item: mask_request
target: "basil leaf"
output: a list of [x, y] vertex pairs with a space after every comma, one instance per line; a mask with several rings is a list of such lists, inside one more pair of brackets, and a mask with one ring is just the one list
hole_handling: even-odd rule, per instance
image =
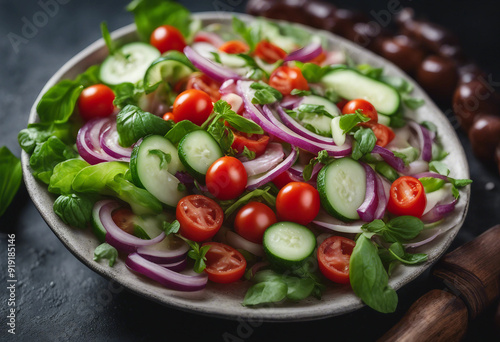
[[185, 7], [175, 1], [163, 0], [134, 0], [127, 6], [127, 10], [133, 13], [138, 33], [141, 40], [149, 42], [151, 34], [157, 27], [164, 25], [170, 25], [176, 27], [183, 35], [185, 37], [189, 36], [191, 20], [190, 13]]
[[255, 82], [249, 87], [251, 88], [256, 90], [256, 91], [252, 100], [252, 104], [268, 104], [276, 102], [281, 100], [283, 96], [279, 91], [274, 88], [263, 82]]
[[[223, 100], [218, 100], [214, 105], [213, 111], [221, 118], [228, 122], [232, 127], [241, 132], [251, 134], [263, 134], [264, 132], [262, 128], [257, 124], [251, 120], [247, 119], [233, 111], [230, 106], [227, 102]], [[217, 116], [215, 120], [213, 121], [217, 120]]]
[[243, 38], [250, 48], [250, 52], [254, 50], [257, 44], [261, 39], [253, 34], [251, 28], [246, 25], [243, 21], [238, 18], [234, 16], [233, 15], [232, 23], [232, 27], [235, 32]]
[[249, 160], [252, 160], [256, 158], [256, 152], [254, 151], [249, 150], [247, 146], [244, 146], [244, 148], [242, 154], [244, 156]]
[[101, 26], [101, 33], [104, 41], [108, 50], [109, 54], [109, 55], [113, 55], [116, 51], [116, 47], [112, 39], [107, 26], [106, 22], [102, 22], [100, 28]]
[[112, 267], [115, 263], [118, 256], [118, 251], [112, 246], [107, 243], [103, 243], [97, 247], [96, 248], [94, 252], [94, 256], [93, 260], [95, 261], [99, 261], [101, 259], [105, 259], [109, 260], [109, 266]]
[[410, 97], [403, 97], [403, 102], [405, 106], [409, 108], [414, 110], [419, 108], [425, 104], [425, 102], [423, 99], [419, 99]]
[[273, 195], [269, 194], [270, 187], [268, 186], [262, 189], [257, 189], [250, 192], [242, 196], [231, 204], [224, 210], [225, 217], [227, 217], [237, 210], [240, 207], [249, 202], [249, 201], [258, 197], [262, 197], [267, 204], [274, 207], [276, 202], [276, 198]]
[[53, 171], [56, 165], [63, 161], [77, 157], [78, 155], [74, 149], [66, 145], [58, 138], [52, 135], [48, 140], [41, 144], [38, 144], [30, 158], [30, 164], [33, 176], [38, 179], [47, 184], [49, 184]]
[[115, 162], [105, 162], [85, 167], [79, 172], [75, 176], [72, 183], [73, 190], [80, 192], [90, 192], [105, 195], [110, 195], [109, 190], [107, 187], [107, 183], [112, 181], [116, 175], [123, 174], [129, 169], [126, 163], [114, 161]]
[[339, 121], [339, 126], [343, 131], [344, 134], [346, 134], [352, 130], [356, 127], [358, 123], [370, 121], [371, 120], [367, 116], [363, 115], [361, 110], [356, 110], [356, 112], [355, 113], [342, 115]]
[[433, 161], [429, 163], [429, 170], [432, 171], [436, 172], [442, 175], [447, 176], [449, 175], [450, 171], [447, 166], [443, 162], [437, 161]]
[[119, 143], [123, 146], [130, 146], [147, 135], [151, 134], [164, 135], [172, 128], [173, 124], [171, 121], [166, 121], [159, 117], [147, 112], [143, 111], [138, 107], [133, 105], [127, 105], [118, 113], [117, 120], [117, 129], [119, 136]]
[[207, 129], [207, 132], [211, 134], [213, 138], [217, 141], [222, 150], [226, 155], [230, 150], [232, 144], [234, 140], [234, 135], [230, 128], [224, 124], [224, 122], [218, 118], [217, 116]]
[[288, 291], [287, 285], [281, 281], [270, 281], [268, 282], [261, 282], [254, 285], [249, 288], [245, 296], [242, 304], [245, 306], [251, 306], [265, 303], [269, 303], [278, 302], [286, 298]]
[[180, 224], [178, 220], [174, 220], [173, 222], [169, 224], [168, 222], [163, 222], [163, 229], [165, 232], [165, 233], [167, 236], [171, 234], [176, 234], [179, 232], [180, 228]]
[[92, 65], [94, 66], [90, 66], [87, 70], [76, 77], [75, 82], [81, 85], [85, 88], [90, 86], [93, 85], [101, 83], [100, 76], [99, 78], [100, 70], [100, 65]]
[[0, 148], [0, 216], [2, 216], [12, 201], [20, 186], [22, 178], [22, 172], [21, 163], [19, 159], [11, 153], [11, 152], [5, 145]]
[[445, 182], [444, 180], [438, 178], [430, 177], [421, 177], [423, 178], [419, 178], [419, 180], [422, 184], [424, 188], [425, 193], [427, 194], [436, 191], [440, 189], [444, 186]]
[[84, 88], [84, 86], [72, 80], [63, 80], [50, 88], [42, 97], [37, 106], [37, 112], [41, 123], [63, 123], [67, 121], [72, 114], [80, 94]]
[[301, 96], [307, 96], [311, 95], [312, 92], [307, 90], [295, 89], [293, 89], [290, 94], [290, 95]]
[[74, 192], [72, 188], [72, 183], [77, 174], [84, 168], [90, 166], [90, 164], [83, 160], [79, 159], [70, 159], [60, 163], [56, 165], [50, 178], [48, 190], [49, 192], [57, 194], [70, 194]]
[[200, 127], [188, 120], [184, 120], [177, 123], [173, 126], [171, 130], [169, 130], [165, 137], [166, 138], [175, 145], [177, 145], [184, 136], [189, 133], [193, 131], [203, 129]]
[[18, 135], [18, 141], [20, 145], [28, 154], [32, 154], [37, 144], [45, 142], [49, 137], [54, 136], [58, 138], [63, 142], [67, 144], [73, 144], [75, 141], [77, 129], [70, 123], [57, 124], [49, 123], [31, 123], [27, 128], [20, 131]]
[[427, 254], [419, 253], [414, 254], [406, 253], [401, 243], [397, 242], [392, 244], [388, 250], [388, 251], [394, 259], [399, 261], [402, 263], [409, 265], [413, 265], [421, 263], [427, 261], [428, 257]]
[[473, 181], [470, 179], [456, 179], [449, 177], [447, 177], [451, 184], [458, 188], [466, 186], [472, 183]]
[[93, 207], [96, 199], [92, 196], [84, 194], [74, 194], [61, 195], [56, 199], [53, 205], [53, 210], [61, 219], [65, 223], [71, 226], [81, 228], [86, 228], [91, 219]]
[[122, 108], [128, 105], [132, 105], [137, 106], [140, 98], [144, 93], [144, 91], [142, 88], [138, 88], [132, 83], [128, 82], [124, 82], [117, 85], [111, 86], [115, 94], [115, 98], [113, 104], [119, 108]]
[[383, 68], [375, 68], [368, 64], [361, 64], [357, 66], [357, 68], [360, 72], [368, 77], [379, 80], [378, 79], [381, 77], [384, 70]]
[[301, 70], [302, 74], [306, 80], [310, 83], [318, 83], [324, 75], [326, 70], [327, 70], [316, 64], [312, 63], [296, 63], [297, 65]]
[[362, 299], [366, 304], [375, 310], [384, 313], [390, 313], [395, 311], [397, 306], [398, 300], [397, 294], [388, 284], [388, 277], [381, 260], [377, 252], [377, 248], [372, 244], [370, 240], [363, 235], [360, 235], [353, 250], [350, 260], [349, 268], [350, 270], [350, 283], [352, 288], [356, 295]]
[[410, 240], [416, 237], [423, 230], [424, 224], [420, 219], [413, 216], [400, 216], [391, 220], [387, 223], [387, 227], [391, 234], [400, 240]]
[[308, 297], [313, 292], [315, 285], [315, 281], [310, 278], [301, 278], [288, 276], [284, 276], [283, 280], [287, 286], [287, 293], [286, 298], [292, 300], [297, 301], [302, 300]]
[[354, 135], [354, 143], [352, 155], [352, 158], [356, 160], [360, 159], [363, 155], [372, 151], [375, 146], [377, 139], [375, 135], [371, 129], [367, 128], [359, 128]]
[[413, 87], [409, 82], [402, 78], [394, 76], [390, 76], [384, 75], [380, 77], [381, 81], [391, 86], [396, 89], [399, 93], [404, 94], [408, 94], [412, 92], [413, 91]]
[[162, 169], [166, 169], [168, 168], [168, 164], [171, 162], [172, 158], [170, 154], [168, 153], [166, 153], [158, 149], [153, 149], [148, 151], [148, 154], [156, 155], [159, 159], [160, 160], [159, 164], [159, 168]]

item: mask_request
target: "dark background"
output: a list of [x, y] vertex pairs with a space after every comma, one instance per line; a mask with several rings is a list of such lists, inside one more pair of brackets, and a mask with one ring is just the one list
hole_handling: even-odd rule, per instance
[[[7, 309], [6, 272], [6, 233], [16, 233], [17, 321], [15, 338], [26, 341], [83, 340], [137, 341], [159, 339], [250, 341], [279, 340], [318, 340], [343, 338], [373, 340], [379, 337], [399, 320], [413, 302], [432, 288], [443, 288], [428, 272], [398, 291], [400, 303], [395, 314], [382, 315], [366, 308], [347, 315], [318, 321], [286, 324], [263, 324], [255, 328], [235, 322], [186, 313], [165, 307], [132, 294], [89, 270], [65, 249], [40, 216], [23, 185], [7, 212], [0, 220], [0, 340], [14, 337], [6, 332], [5, 318]], [[99, 23], [106, 20], [111, 31], [132, 22], [134, 18], [123, 9], [129, 0], [99, 0], [75, 1], [62, 0], [56, 13], [26, 42], [19, 45], [17, 53], [7, 36], [11, 32], [20, 35], [24, 17], [33, 23], [33, 17], [41, 8], [37, 1], [0, 0], [0, 145], [5, 145], [18, 157], [21, 153], [17, 143], [17, 132], [26, 126], [30, 109], [36, 97], [46, 82], [67, 60], [100, 37]], [[477, 61], [496, 81], [500, 81], [500, 32], [499, 9], [495, 1], [401, 1], [401, 5], [414, 6], [418, 15], [426, 17], [451, 29], [458, 35], [466, 53]], [[464, 225], [450, 249], [458, 247], [500, 221], [500, 180], [496, 166], [479, 163], [472, 154], [470, 144], [459, 129], [458, 133], [467, 154], [473, 181], [470, 209]], [[469, 325], [466, 341], [496, 340], [493, 320], [496, 304]], [[180, 1], [193, 11], [244, 11], [245, 0], [221, 0], [217, 1]], [[366, 12], [382, 10], [387, 7], [387, 1], [335, 0], [337, 7], [357, 8]]]

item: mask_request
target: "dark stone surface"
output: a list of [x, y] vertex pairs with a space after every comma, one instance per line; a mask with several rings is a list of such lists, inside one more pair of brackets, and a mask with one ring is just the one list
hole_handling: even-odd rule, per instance
[[[216, 319], [183, 312], [161, 306], [130, 293], [89, 270], [68, 252], [47, 226], [35, 208], [23, 184], [7, 212], [0, 220], [0, 340], [10, 340], [13, 336], [7, 333], [6, 319], [7, 311], [6, 233], [16, 233], [17, 318], [16, 339], [26, 341], [51, 341], [60, 340], [83, 341], [144, 341], [164, 339], [247, 341], [280, 340], [284, 339], [302, 341], [333, 339], [375, 340], [396, 323], [415, 300], [430, 289], [443, 287], [426, 272], [415, 281], [398, 291], [400, 302], [396, 314], [383, 315], [366, 308], [344, 316], [312, 322], [281, 324], [255, 324], [251, 326], [246, 323]], [[106, 20], [111, 31], [132, 22], [132, 17], [123, 9], [129, 0], [99, 1], [95, 0], [81, 1], [58, 0], [62, 5], [48, 17], [37, 16], [41, 28], [15, 50], [8, 37], [11, 32], [22, 36], [23, 19], [33, 22], [33, 16], [43, 9], [37, 1], [0, 0], [0, 145], [7, 145], [15, 155], [20, 156], [20, 149], [17, 144], [17, 134], [26, 124], [31, 105], [45, 83], [69, 58], [100, 37], [99, 23]], [[457, 33], [467, 55], [471, 56], [490, 73], [495, 81], [500, 80], [500, 24], [494, 1], [446, 1], [401, 2], [415, 7], [417, 13], [448, 27]], [[496, 167], [478, 162], [472, 154], [470, 144], [462, 132], [457, 131], [469, 159], [472, 179], [472, 199], [466, 222], [453, 244], [452, 249], [472, 239], [488, 228], [500, 222], [500, 179]], [[496, 308], [492, 308], [469, 325], [466, 341], [494, 340], [493, 316]], [[180, 1], [193, 11], [218, 10], [230, 10], [243, 11], [244, 2], [239, 0], [199, 1]], [[358, 8], [366, 12], [387, 9], [387, 1], [336, 1], [338, 7]]]

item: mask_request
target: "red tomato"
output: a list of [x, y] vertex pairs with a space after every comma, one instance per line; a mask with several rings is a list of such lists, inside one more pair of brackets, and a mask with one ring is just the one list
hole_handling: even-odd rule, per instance
[[294, 182], [295, 180], [288, 171], [284, 171], [274, 178], [272, 181], [279, 189], [283, 188], [284, 186], [291, 182]]
[[277, 222], [277, 219], [275, 214], [271, 208], [264, 204], [259, 202], [250, 202], [241, 208], [236, 215], [234, 225], [236, 232], [244, 238], [255, 243], [261, 244], [265, 230], [273, 224]]
[[221, 207], [214, 200], [202, 195], [190, 195], [182, 198], [178, 203], [176, 209], [176, 218], [180, 224], [180, 234], [187, 239], [194, 241], [199, 242], [212, 238], [218, 231], [222, 225], [224, 217]]
[[349, 101], [346, 99], [341, 99], [337, 104], [336, 102], [336, 105], [339, 109], [342, 113], [342, 111], [344, 107]]
[[154, 46], [162, 53], [172, 50], [176, 50], [182, 52], [186, 45], [185, 40], [181, 32], [176, 28], [172, 26], [167, 25], [163, 25], [155, 29], [151, 35], [150, 40], [150, 44]]
[[244, 275], [247, 263], [242, 254], [230, 246], [221, 243], [213, 242], [207, 242], [202, 245], [211, 245], [206, 255], [206, 266], [205, 271], [208, 275], [209, 280], [218, 283], [231, 283], [237, 281]]
[[134, 218], [135, 216], [131, 209], [125, 208], [119, 208], [121, 209], [114, 210], [111, 215], [112, 217], [113, 222], [121, 229], [126, 232], [132, 235], [134, 234]]
[[427, 200], [422, 183], [416, 178], [408, 176], [404, 176], [395, 180], [392, 184], [390, 190], [390, 194], [387, 209], [390, 213], [400, 216], [404, 215], [408, 215], [417, 217], [421, 217], [425, 209]]
[[378, 115], [376, 110], [374, 106], [369, 102], [365, 100], [361, 99], [357, 99], [349, 101], [345, 104], [342, 110], [342, 114], [350, 114], [355, 113], [356, 110], [361, 110], [363, 115], [371, 119], [369, 120], [371, 121], [359, 123], [358, 125], [368, 127], [378, 122]]
[[322, 242], [317, 251], [318, 265], [320, 270], [325, 277], [334, 282], [342, 284], [349, 283], [349, 267], [350, 257], [355, 246], [355, 242], [352, 240], [344, 237], [336, 236], [331, 236]]
[[247, 173], [241, 161], [232, 156], [226, 156], [218, 159], [208, 168], [205, 180], [208, 191], [220, 200], [226, 200], [233, 199], [242, 194], [245, 189], [247, 182]]
[[258, 43], [253, 54], [268, 63], [274, 63], [286, 57], [287, 53], [282, 49], [266, 40], [263, 40]]
[[382, 147], [386, 146], [386, 145], [394, 139], [395, 135], [395, 133], [388, 127], [382, 124], [376, 124], [372, 125], [371, 128], [377, 138], [376, 144]]
[[316, 188], [305, 182], [291, 182], [284, 186], [279, 192], [276, 199], [276, 209], [280, 220], [286, 221], [290, 221], [305, 225], [312, 222], [319, 212], [320, 206], [320, 197]]
[[175, 121], [175, 118], [172, 112], [168, 112], [163, 115], [163, 119], [166, 121], [170, 120]]
[[265, 151], [269, 142], [270, 138], [266, 135], [250, 134], [242, 133], [238, 131], [233, 130], [234, 140], [231, 147], [239, 153], [242, 153], [245, 146], [249, 150], [255, 152], [256, 157], [262, 155]]
[[275, 88], [279, 91], [285, 96], [290, 94], [293, 89], [305, 90], [309, 90], [309, 87], [307, 81], [302, 74], [301, 70], [297, 67], [284, 66], [280, 66], [271, 73], [269, 81], [269, 85]]
[[208, 94], [213, 102], [217, 102], [221, 97], [219, 91], [221, 84], [215, 81], [206, 75], [200, 72], [195, 72], [186, 79], [180, 82], [176, 85], [175, 90], [180, 93], [185, 90], [194, 89], [200, 90]]
[[97, 84], [85, 88], [81, 93], [78, 99], [78, 107], [80, 115], [84, 120], [89, 120], [94, 118], [110, 116], [114, 111], [114, 106], [113, 102], [115, 98], [114, 92], [107, 86], [103, 84]]
[[173, 114], [177, 122], [184, 120], [188, 120], [197, 125], [202, 125], [209, 117], [213, 109], [213, 105], [210, 96], [206, 93], [200, 90], [195, 89], [191, 89], [183, 92], [176, 97], [173, 106]]
[[221, 45], [218, 49], [223, 52], [230, 54], [235, 54], [246, 53], [250, 50], [249, 46], [245, 43], [237, 40], [233, 40], [225, 43]]

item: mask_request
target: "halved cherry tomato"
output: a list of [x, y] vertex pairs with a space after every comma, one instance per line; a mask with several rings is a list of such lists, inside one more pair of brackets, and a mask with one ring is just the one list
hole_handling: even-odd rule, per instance
[[369, 127], [374, 124], [378, 123], [378, 115], [376, 110], [374, 106], [369, 102], [365, 100], [361, 99], [356, 99], [350, 101], [345, 104], [342, 110], [342, 114], [350, 114], [355, 113], [356, 110], [361, 110], [363, 115], [371, 119], [370, 121], [357, 124], [360, 126]]
[[268, 63], [274, 63], [284, 58], [288, 54], [284, 50], [277, 46], [266, 40], [263, 40], [258, 43], [253, 54]]
[[408, 215], [417, 217], [421, 217], [425, 209], [427, 200], [422, 183], [416, 178], [408, 176], [404, 176], [395, 180], [392, 184], [390, 190], [390, 194], [387, 209], [390, 213], [400, 216], [403, 215]]
[[237, 40], [233, 40], [226, 42], [219, 47], [218, 50], [230, 54], [235, 54], [246, 53], [250, 50], [249, 46], [245, 43]]
[[339, 109], [342, 113], [342, 111], [344, 107], [349, 101], [350, 100], [345, 99], [341, 99], [340, 101], [336, 103], [336, 105]]
[[276, 208], [279, 220], [290, 221], [305, 225], [313, 221], [319, 212], [320, 206], [320, 197], [317, 189], [305, 182], [291, 182], [284, 186], [279, 192], [276, 199]]
[[114, 111], [114, 106], [113, 102], [115, 98], [114, 92], [107, 86], [103, 84], [96, 84], [83, 89], [78, 99], [78, 107], [80, 115], [84, 120], [89, 120], [94, 118], [110, 116]]
[[214, 200], [202, 195], [190, 195], [182, 198], [178, 203], [176, 209], [176, 218], [180, 224], [180, 234], [187, 239], [194, 241], [199, 242], [212, 238], [218, 231], [222, 225], [224, 217], [224, 214], [221, 208]]
[[235, 231], [244, 238], [255, 243], [261, 244], [265, 230], [273, 224], [277, 222], [276, 216], [272, 209], [263, 203], [253, 201], [255, 202], [250, 202], [241, 208], [236, 215], [234, 223]]
[[355, 242], [352, 240], [344, 237], [336, 236], [331, 236], [322, 242], [317, 251], [318, 265], [320, 270], [325, 277], [334, 282], [342, 284], [349, 283], [349, 264], [351, 255], [355, 246]]
[[162, 118], [166, 121], [170, 120], [175, 121], [175, 118], [172, 112], [168, 112], [164, 114]]
[[241, 161], [232, 156], [225, 156], [218, 159], [208, 168], [205, 179], [208, 191], [220, 200], [226, 200], [233, 199], [242, 194], [245, 189], [247, 182], [247, 178], [248, 178], [246, 170]]
[[172, 26], [168, 25], [164, 25], [155, 29], [152, 33], [150, 39], [150, 44], [155, 47], [162, 53], [172, 50], [176, 50], [182, 52], [186, 45], [185, 39], [180, 31], [176, 28]]
[[233, 130], [234, 139], [231, 147], [239, 153], [242, 153], [245, 146], [249, 150], [255, 152], [256, 158], [264, 153], [266, 149], [270, 139], [268, 135], [252, 134], [248, 134]]
[[135, 215], [130, 208], [120, 208], [120, 209], [114, 210], [111, 215], [113, 221], [119, 228], [128, 233], [133, 235], [134, 233], [134, 219]]
[[320, 54], [314, 58], [308, 61], [308, 63], [313, 63], [319, 65], [321, 65], [326, 59], [326, 54], [323, 50]]
[[214, 242], [208, 242], [203, 244], [203, 246], [210, 245], [210, 248], [206, 254], [206, 266], [205, 271], [208, 275], [209, 280], [218, 283], [231, 283], [237, 281], [244, 275], [247, 263], [242, 254], [235, 249], [225, 244]]
[[206, 93], [200, 90], [195, 89], [191, 89], [183, 92], [176, 97], [173, 106], [173, 114], [177, 122], [184, 120], [188, 120], [197, 125], [202, 125], [209, 117], [213, 109], [213, 105], [210, 96]]
[[271, 180], [280, 190], [282, 188], [289, 183], [296, 181], [291, 175], [289, 171], [284, 171]]
[[191, 89], [195, 89], [200, 90], [208, 94], [213, 102], [217, 102], [221, 97], [221, 95], [219, 91], [221, 84], [215, 81], [206, 75], [200, 72], [195, 72], [186, 78], [180, 81], [175, 85], [174, 90], [179, 93]]
[[382, 124], [377, 123], [377, 124], [372, 125], [371, 128], [373, 131], [377, 139], [376, 144], [382, 147], [384, 147], [394, 139], [395, 135], [395, 134], [392, 130], [392, 129]]
[[309, 86], [307, 81], [302, 74], [300, 68], [296, 67], [284, 66], [280, 66], [271, 73], [269, 81], [269, 85], [273, 87], [279, 91], [285, 96], [290, 94], [293, 89], [305, 90], [309, 90]]

